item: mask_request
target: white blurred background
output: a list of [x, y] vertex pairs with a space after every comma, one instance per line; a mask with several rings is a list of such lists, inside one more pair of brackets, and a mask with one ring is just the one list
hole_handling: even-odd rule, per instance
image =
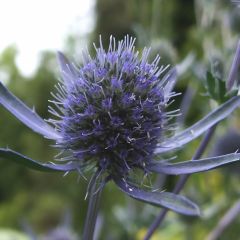
[[34, 71], [38, 63], [38, 53], [43, 50], [61, 50], [64, 48], [66, 37], [76, 32], [82, 36], [86, 35], [92, 31], [94, 26], [94, 6], [95, 0], [70, 0], [66, 1], [46, 0], [37, 1], [31, 0], [23, 0], [19, 1], [15, 0], [0, 0], [0, 53], [7, 47], [10, 45], [15, 45], [18, 50], [17, 65], [25, 76], [31, 75]]

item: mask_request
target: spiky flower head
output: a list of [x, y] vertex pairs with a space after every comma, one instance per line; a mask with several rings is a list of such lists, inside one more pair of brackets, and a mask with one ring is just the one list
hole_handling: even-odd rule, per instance
[[159, 59], [158, 55], [153, 62], [149, 63], [148, 60], [149, 49], [144, 49], [140, 57], [140, 52], [136, 51], [134, 45], [135, 40], [127, 36], [123, 40], [116, 43], [115, 39], [111, 37], [108, 51], [105, 51], [100, 40], [100, 47], [95, 46], [96, 54], [94, 58], [91, 57], [87, 50], [83, 54], [83, 59], [81, 67], [76, 67], [71, 63], [59, 52], [59, 60], [61, 68], [63, 83], [58, 86], [59, 93], [55, 96], [57, 100], [55, 103], [57, 107], [61, 112], [61, 116], [52, 109], [52, 112], [61, 118], [54, 122], [62, 136], [61, 141], [57, 145], [68, 152], [69, 156], [65, 160], [74, 161], [78, 161], [82, 169], [90, 167], [96, 167], [101, 170], [107, 171], [110, 175], [127, 176], [130, 169], [137, 168], [144, 169], [149, 160], [151, 160], [155, 148], [163, 133], [166, 121], [166, 115], [165, 108], [170, 96], [169, 80], [162, 76], [163, 72], [167, 68], [159, 67]]

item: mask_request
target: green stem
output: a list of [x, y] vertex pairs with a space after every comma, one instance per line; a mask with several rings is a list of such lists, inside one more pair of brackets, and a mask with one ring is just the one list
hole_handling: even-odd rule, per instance
[[103, 188], [100, 188], [98, 189], [97, 179], [98, 171], [94, 176], [92, 180], [89, 184], [90, 184], [89, 191], [89, 200], [87, 214], [86, 218], [85, 223], [83, 234], [83, 240], [93, 240], [95, 227], [98, 213], [100, 200], [102, 189]]

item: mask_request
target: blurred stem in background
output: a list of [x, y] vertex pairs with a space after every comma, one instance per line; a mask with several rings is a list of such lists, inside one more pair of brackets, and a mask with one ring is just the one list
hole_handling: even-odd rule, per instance
[[228, 210], [220, 220], [215, 229], [207, 236], [206, 240], [215, 240], [219, 239], [219, 238], [227, 227], [231, 225], [234, 220], [239, 216], [240, 212], [240, 200], [237, 200], [234, 205]]

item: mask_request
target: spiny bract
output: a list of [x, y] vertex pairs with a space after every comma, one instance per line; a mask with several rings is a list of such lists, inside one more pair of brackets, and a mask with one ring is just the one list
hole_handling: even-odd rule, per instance
[[145, 47], [140, 58], [134, 46], [135, 39], [127, 37], [117, 43], [114, 38], [110, 38], [110, 43], [108, 51], [104, 50], [101, 43], [98, 49], [95, 45], [96, 55], [93, 59], [86, 50], [83, 54], [83, 64], [79, 69], [69, 62], [61, 53], [59, 57], [62, 72], [63, 84], [59, 84], [57, 88], [59, 93], [55, 95], [56, 100], [54, 102], [61, 114], [51, 108], [51, 112], [61, 118], [54, 122], [62, 136], [61, 141], [57, 145], [71, 154], [63, 160], [78, 160], [83, 169], [90, 166], [96, 166], [101, 170], [105, 170], [110, 174], [126, 176], [131, 168], [137, 168], [143, 169], [148, 161], [151, 160], [154, 150], [162, 134], [166, 119], [165, 106], [170, 97], [168, 91], [166, 96], [164, 86], [166, 80], [162, 79], [161, 75], [167, 67], [158, 67], [160, 57], [158, 55], [152, 63], [148, 63], [147, 59], [150, 50]]

